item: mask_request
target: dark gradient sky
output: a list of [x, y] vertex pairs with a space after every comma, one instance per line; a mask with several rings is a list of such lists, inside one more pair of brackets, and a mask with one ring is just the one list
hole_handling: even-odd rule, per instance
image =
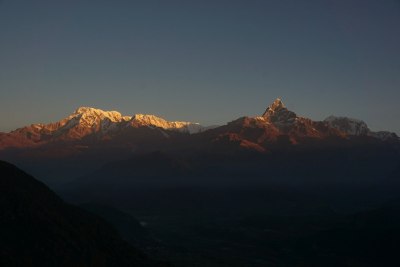
[[241, 116], [261, 114], [267, 105], [277, 97], [281, 97], [288, 107], [299, 114], [318, 120], [332, 114], [349, 116], [365, 120], [373, 130], [389, 129], [400, 134], [400, 1], [393, 0], [377, 1], [309, 1], [248, 1], [171, 1], [87, 1], [59, 0], [43, 1], [0, 0], [0, 131], [6, 131], [31, 123], [56, 121], [66, 116], [79, 106], [88, 106], [118, 110], [125, 114], [148, 113], [159, 115], [170, 120], [189, 120], [207, 124], [221, 124]]

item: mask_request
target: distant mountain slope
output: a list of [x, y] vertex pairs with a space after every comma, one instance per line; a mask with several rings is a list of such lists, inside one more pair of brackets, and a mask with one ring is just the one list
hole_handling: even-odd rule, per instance
[[66, 204], [43, 184], [14, 166], [0, 160], [0, 266], [121, 266], [156, 266], [140, 252], [120, 239], [112, 227], [97, 217], [76, 207]]
[[382, 131], [374, 132], [370, 130], [365, 122], [361, 120], [344, 117], [330, 116], [324, 120], [330, 127], [340, 130], [348, 135], [355, 136], [368, 136], [373, 137], [379, 139], [383, 141], [398, 141], [398, 136], [394, 133], [386, 131]]

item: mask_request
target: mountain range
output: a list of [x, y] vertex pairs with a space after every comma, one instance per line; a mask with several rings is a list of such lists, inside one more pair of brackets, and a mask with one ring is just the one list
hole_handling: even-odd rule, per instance
[[[2, 193], [0, 197], [2, 230], [0, 234], [0, 249], [7, 252], [3, 265], [9, 266], [17, 256], [23, 241], [38, 249], [23, 250], [22, 265], [27, 265], [25, 261], [62, 263], [69, 264], [69, 259], [80, 266], [101, 266], [96, 260], [104, 262], [106, 266], [129, 266], [130, 262], [142, 266], [157, 264], [148, 258], [172, 263], [179, 266], [376, 266], [383, 262], [385, 266], [398, 266], [395, 251], [398, 235], [399, 209], [380, 210], [379, 206], [398, 198], [400, 161], [400, 139], [395, 133], [371, 131], [364, 121], [343, 117], [331, 116], [320, 122], [297, 115], [286, 107], [280, 99], [275, 99], [259, 116], [238, 118], [221, 126], [207, 127], [192, 122], [171, 122], [153, 115], [122, 116], [119, 112], [83, 107], [58, 122], [47, 124], [34, 124], [0, 135], [0, 158], [21, 167], [51, 187], [63, 200], [53, 193], [43, 184], [9, 164], [0, 162], [0, 172]], [[366, 208], [380, 212], [354, 217], [341, 215], [365, 210]], [[129, 244], [125, 242], [105, 223], [91, 213], [96, 214], [114, 226]], [[89, 248], [83, 256], [75, 252], [82, 247]], [[64, 201], [80, 205], [85, 211]], [[375, 249], [377, 239], [382, 249]], [[47, 256], [39, 251], [51, 251]], [[136, 247], [150, 256], [145, 257]]]
[[[286, 108], [280, 99], [275, 99], [260, 116], [239, 118], [220, 126], [206, 127], [199, 124], [190, 122], [168, 121], [153, 115], [144, 115], [124, 116], [115, 111], [103, 111], [99, 109], [84, 107], [78, 108], [75, 112], [58, 122], [47, 124], [34, 124], [6, 133], [0, 133], [0, 159], [15, 163], [47, 182], [53, 183], [56, 176], [58, 180], [70, 180], [98, 169], [102, 165], [135, 157], [147, 161], [143, 166], [156, 166], [159, 162], [152, 163], [152, 152], [162, 153], [172, 160], [169, 164], [176, 166], [176, 162], [183, 163], [176, 158], [190, 159], [201, 158], [200, 162], [208, 161], [205, 165], [213, 164], [214, 155], [225, 157], [253, 154], [278, 156], [286, 151], [304, 151], [320, 149], [328, 150], [363, 146], [373, 150], [378, 148], [389, 155], [388, 151], [399, 151], [400, 144], [399, 137], [393, 132], [372, 132], [362, 120], [331, 116], [322, 121], [316, 121], [300, 116]], [[185, 162], [193, 168], [192, 163]], [[294, 153], [289, 153], [295, 158]]]
[[189, 133], [200, 132], [204, 128], [196, 123], [176, 121], [168, 121], [153, 115], [149, 115], [137, 114], [133, 116], [122, 116], [118, 111], [104, 111], [99, 109], [88, 107], [80, 107], [69, 116], [55, 123], [43, 124], [34, 124], [20, 128], [7, 134], [1, 134], [0, 139], [0, 147], [4, 148], [9, 147], [22, 147], [43, 145], [50, 142], [63, 141], [70, 141], [82, 139], [92, 136], [100, 140], [107, 139], [128, 129], [143, 127], [157, 128], [165, 130], [175, 131]]
[[[123, 135], [129, 139], [129, 135], [134, 135], [134, 132], [151, 130], [161, 139], [168, 139], [171, 135], [185, 138], [189, 135], [195, 135], [212, 136], [210, 142], [225, 140], [236, 142], [240, 141], [244, 147], [260, 151], [264, 151], [271, 144], [282, 138], [287, 138], [291, 144], [298, 144], [307, 139], [322, 139], [332, 137], [344, 138], [358, 136], [375, 138], [385, 141], [398, 141], [399, 137], [395, 133], [387, 132], [372, 132], [364, 121], [342, 117], [330, 116], [323, 121], [314, 121], [308, 118], [299, 116], [294, 112], [287, 109], [280, 99], [276, 99], [265, 111], [261, 116], [240, 118], [221, 126], [205, 127], [197, 123], [177, 121], [168, 121], [154, 115], [137, 114], [133, 116], [124, 116], [116, 111], [109, 111], [88, 107], [81, 107], [65, 118], [57, 122], [46, 124], [34, 124], [17, 129], [8, 133], [0, 133], [0, 150], [16, 148], [33, 148], [58, 143], [62, 144], [67, 142], [84, 145], [96, 143], [106, 143], [112, 140], [124, 139]], [[124, 140], [128, 143], [135, 140]]]

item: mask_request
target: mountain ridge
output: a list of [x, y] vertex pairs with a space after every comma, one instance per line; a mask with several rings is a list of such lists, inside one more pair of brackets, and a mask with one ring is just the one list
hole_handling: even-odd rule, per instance
[[83, 139], [94, 134], [99, 140], [110, 134], [129, 128], [137, 128], [142, 127], [159, 128], [164, 130], [181, 132], [189, 134], [199, 132], [206, 128], [197, 123], [181, 121], [168, 121], [158, 116], [145, 114], [136, 114], [132, 116], [123, 116], [119, 111], [106, 111], [96, 108], [83, 106], [78, 108], [70, 115], [59, 121], [46, 124], [39, 123], [19, 128], [8, 133], [0, 133], [0, 148], [15, 147], [31, 147], [43, 144], [49, 141], [69, 141]]
[[[17, 129], [8, 133], [0, 133], [0, 149], [15, 148], [39, 147], [43, 145], [61, 142], [102, 142], [106, 140], [121, 139], [120, 136], [125, 136], [125, 142], [129, 141], [135, 129], [144, 128], [155, 131], [158, 139], [163, 140], [169, 139], [173, 132], [184, 135], [189, 134], [202, 134], [206, 136], [212, 134], [217, 135], [208, 139], [214, 142], [220, 140], [239, 142], [240, 146], [249, 147], [258, 151], [264, 151], [259, 146], [269, 145], [282, 137], [287, 138], [289, 143], [298, 144], [310, 139], [317, 139], [321, 140], [329, 137], [346, 138], [358, 136], [378, 139], [382, 141], [399, 141], [398, 136], [394, 133], [382, 131], [378, 132], [372, 132], [364, 121], [349, 118], [330, 116], [322, 121], [315, 121], [305, 117], [299, 116], [294, 112], [286, 108], [281, 99], [279, 97], [269, 105], [261, 116], [251, 117], [244, 117], [231, 121], [224, 125], [215, 127], [205, 127], [197, 123], [181, 121], [168, 121], [155, 115], [141, 114], [136, 114], [132, 116], [125, 116], [117, 111], [106, 111], [99, 109], [85, 106], [77, 108], [73, 113], [57, 122], [46, 124], [34, 124]], [[149, 131], [143, 134], [148, 135]]]

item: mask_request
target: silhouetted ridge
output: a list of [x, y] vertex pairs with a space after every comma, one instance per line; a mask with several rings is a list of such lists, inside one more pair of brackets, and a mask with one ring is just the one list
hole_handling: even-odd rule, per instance
[[0, 199], [0, 266], [141, 266], [156, 266], [140, 252], [126, 243], [116, 234], [115, 230], [101, 219], [76, 207], [66, 204], [54, 193], [43, 184], [14, 166], [10, 164], [0, 161], [0, 186], [1, 190]]

